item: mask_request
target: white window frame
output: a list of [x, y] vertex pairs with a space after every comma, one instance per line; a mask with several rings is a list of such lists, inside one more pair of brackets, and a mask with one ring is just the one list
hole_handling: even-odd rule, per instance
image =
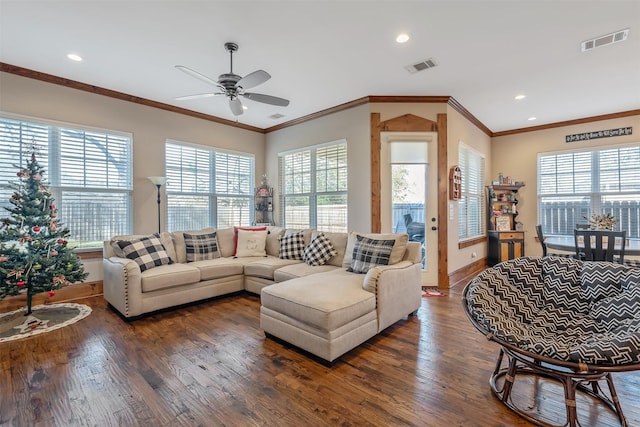
[[[286, 227], [323, 229], [321, 231], [336, 232], [346, 232], [348, 228], [348, 144], [346, 139], [342, 139], [279, 153], [280, 213], [282, 226]], [[329, 148], [341, 146], [344, 151], [344, 160], [345, 166], [335, 168], [336, 176], [335, 182], [329, 183], [334, 185], [335, 189], [324, 191], [318, 191], [318, 180], [325, 169], [318, 169], [318, 151], [324, 148]], [[304, 171], [309, 174], [309, 184], [298, 191], [291, 192], [287, 191], [287, 157], [294, 155], [303, 155], [308, 153], [309, 159], [309, 169]], [[287, 224], [287, 200], [296, 197], [308, 198], [308, 223]], [[319, 225], [319, 204], [317, 200], [321, 197], [333, 197], [342, 198], [347, 202], [331, 210], [325, 210], [324, 214], [333, 214], [336, 219], [324, 221], [327, 223]], [[339, 188], [341, 182], [345, 183], [343, 187]]]
[[[626, 230], [628, 238], [640, 238], [640, 143], [580, 148], [550, 152], [538, 153], [537, 160], [537, 180], [538, 224], [541, 224], [545, 235], [572, 235], [575, 224], [584, 223], [594, 214], [608, 213], [613, 215], [618, 222], [613, 230]], [[608, 156], [609, 164], [616, 157], [617, 167], [611, 168], [599, 160], [604, 156]], [[620, 163], [620, 154], [632, 156], [627, 158], [622, 158], [622, 167]], [[606, 184], [609, 188], [601, 188]], [[559, 167], [557, 162], [563, 162]], [[545, 167], [545, 171], [540, 170]]]
[[[131, 234], [132, 228], [133, 161], [132, 156], [133, 137], [131, 133], [97, 128], [76, 124], [0, 112], [0, 119], [4, 124], [10, 121], [19, 122], [21, 127], [40, 127], [42, 132], [37, 140], [26, 140], [28, 136], [20, 136], [19, 161], [22, 165], [33, 141], [41, 152], [36, 158], [45, 171], [45, 181], [55, 200], [60, 220], [71, 232], [69, 239], [70, 246], [80, 248], [92, 248], [101, 247], [104, 241], [116, 235]], [[85, 200], [87, 204], [95, 205], [93, 209], [85, 213], [82, 221], [73, 217], [71, 207], [79, 207], [79, 200]], [[105, 145], [99, 146], [97, 152], [88, 153], [86, 141], [91, 139], [92, 133], [96, 139], [104, 138]], [[71, 156], [64, 155], [64, 151], [78, 142], [80, 151]], [[117, 146], [102, 159], [99, 152], [108, 149], [110, 139]], [[87, 233], [93, 233], [91, 237], [78, 238], [79, 229], [88, 229]], [[0, 149], [9, 157], [9, 144], [3, 144]], [[114, 168], [119, 170], [119, 179], [110, 179]], [[6, 193], [8, 181], [1, 179], [0, 186]], [[107, 156], [119, 156], [119, 162], [110, 162]], [[70, 132], [74, 132], [79, 139], [71, 140]], [[0, 216], [5, 216], [9, 213], [2, 209]], [[86, 223], [87, 218], [91, 218], [91, 224]], [[76, 203], [71, 203], [70, 198], [76, 199]], [[94, 166], [93, 172], [96, 176], [90, 175]], [[115, 223], [113, 217], [119, 218]], [[77, 176], [80, 171], [83, 177]], [[7, 168], [13, 170], [13, 165]]]
[[461, 197], [458, 203], [458, 237], [459, 241], [465, 241], [484, 237], [486, 234], [486, 213], [485, 176], [486, 160], [483, 154], [460, 141], [458, 149], [458, 160], [461, 171]]
[[[167, 200], [166, 207], [168, 231], [198, 229], [206, 227], [225, 228], [233, 226], [247, 226], [252, 224], [254, 220], [255, 164], [255, 158], [254, 154], [199, 145], [171, 139], [167, 139], [165, 143], [165, 175], [167, 179], [166, 190]], [[249, 170], [246, 179], [245, 193], [239, 192], [220, 191], [220, 187], [216, 180], [216, 156], [237, 156], [245, 161], [249, 161]], [[169, 164], [169, 145], [195, 151], [200, 155], [205, 156], [208, 172], [206, 176], [200, 178], [202, 186], [195, 183], [190, 184], [180, 178], [183, 174], [184, 164], [174, 172]], [[175, 206], [174, 201], [182, 197], [189, 205], [189, 198], [199, 198], [201, 203], [200, 208], [207, 212], [199, 218], [188, 218], [184, 215], [181, 221], [173, 220], [172, 208], [178, 216], [187, 212], [180, 213], [180, 208]], [[219, 203], [221, 199], [230, 200], [237, 200], [245, 206], [239, 211], [238, 220], [226, 217], [227, 221], [222, 220]], [[188, 207], [189, 211], [196, 209], [197, 204]], [[238, 180], [242, 175], [237, 175]]]

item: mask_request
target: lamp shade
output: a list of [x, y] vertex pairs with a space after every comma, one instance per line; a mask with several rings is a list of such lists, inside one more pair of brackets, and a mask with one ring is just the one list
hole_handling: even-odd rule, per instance
[[156, 186], [161, 186], [165, 184], [167, 180], [167, 178], [162, 176], [151, 176], [147, 178]]

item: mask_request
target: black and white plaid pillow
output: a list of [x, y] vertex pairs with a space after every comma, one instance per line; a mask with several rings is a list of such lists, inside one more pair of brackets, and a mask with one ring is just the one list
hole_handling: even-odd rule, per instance
[[123, 240], [117, 242], [125, 257], [134, 261], [139, 265], [141, 272], [143, 272], [154, 267], [173, 263], [161, 241], [158, 233], [150, 236], [127, 241]]
[[304, 249], [303, 256], [304, 261], [309, 265], [314, 266], [324, 265], [329, 259], [337, 254], [337, 250], [333, 246], [331, 242], [321, 231], [312, 240], [308, 246]]
[[357, 240], [354, 247], [351, 264], [347, 271], [364, 274], [370, 269], [378, 265], [388, 265], [395, 240], [381, 240], [371, 239], [357, 234]]
[[183, 233], [186, 249], [186, 256], [187, 262], [191, 262], [205, 260], [209, 260], [221, 257], [218, 246], [217, 237], [217, 232], [201, 234], [193, 234]]
[[280, 244], [279, 257], [281, 259], [287, 259], [302, 260], [305, 247], [303, 234], [302, 232], [292, 233], [292, 234], [279, 237]]

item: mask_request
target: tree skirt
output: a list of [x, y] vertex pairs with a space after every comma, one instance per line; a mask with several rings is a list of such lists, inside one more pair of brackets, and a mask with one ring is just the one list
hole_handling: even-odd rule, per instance
[[25, 317], [26, 307], [15, 311], [0, 314], [0, 343], [7, 341], [15, 340], [62, 328], [63, 327], [74, 323], [88, 316], [92, 312], [91, 308], [83, 304], [67, 303], [60, 303], [58, 304], [38, 305], [32, 307], [32, 313]]

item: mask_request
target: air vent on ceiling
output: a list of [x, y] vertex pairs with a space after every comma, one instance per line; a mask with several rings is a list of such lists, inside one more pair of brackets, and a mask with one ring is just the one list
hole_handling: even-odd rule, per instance
[[405, 67], [411, 74], [421, 71], [437, 66], [437, 64], [433, 58], [429, 58], [429, 59], [424, 60], [417, 63], [406, 66]]
[[275, 120], [285, 117], [284, 115], [279, 113], [275, 113], [275, 114], [268, 116], [270, 118]]
[[584, 52], [596, 48], [623, 41], [627, 39], [629, 31], [628, 27], [627, 29], [622, 30], [602, 36], [592, 39], [581, 42], [581, 51]]

